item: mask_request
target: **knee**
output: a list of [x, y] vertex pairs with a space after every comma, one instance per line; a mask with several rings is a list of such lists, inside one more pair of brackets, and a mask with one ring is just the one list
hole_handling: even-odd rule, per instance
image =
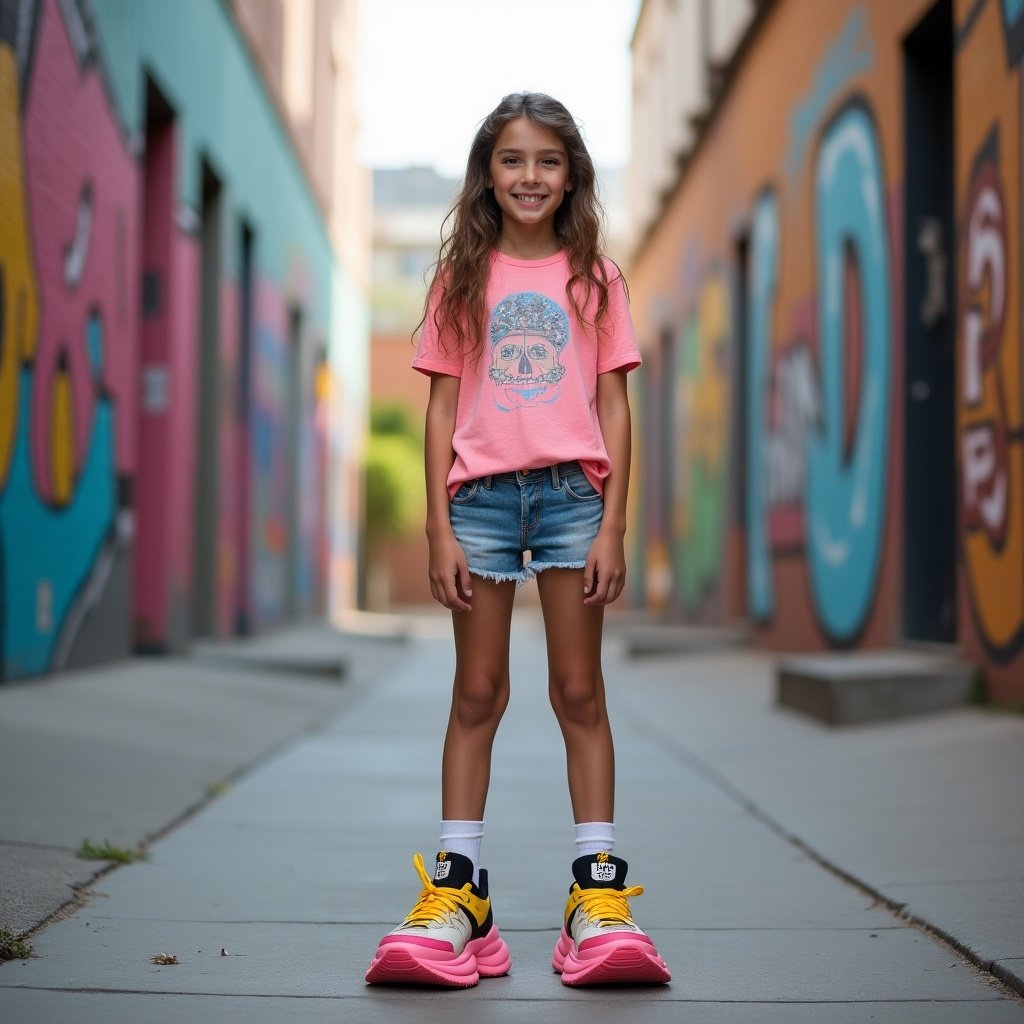
[[552, 678], [549, 689], [552, 707], [562, 727], [569, 726], [591, 728], [601, 724], [607, 717], [601, 680], [586, 673], [559, 678]]
[[453, 697], [452, 715], [462, 727], [469, 728], [491, 725], [496, 728], [507, 706], [509, 697], [509, 680], [507, 675], [490, 675], [482, 674], [467, 678], [457, 679]]

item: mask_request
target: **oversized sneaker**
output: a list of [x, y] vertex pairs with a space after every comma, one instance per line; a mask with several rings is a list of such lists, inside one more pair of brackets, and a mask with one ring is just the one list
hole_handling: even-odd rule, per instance
[[509, 950], [493, 921], [486, 870], [481, 870], [479, 886], [472, 884], [473, 864], [463, 855], [441, 851], [437, 856], [433, 879], [428, 876], [422, 856], [417, 852], [412, 861], [424, 886], [413, 909], [398, 927], [382, 938], [365, 977], [368, 983], [397, 983], [433, 985], [451, 987], [472, 987], [483, 977], [498, 977], [508, 973], [511, 966]]
[[649, 984], [668, 983], [672, 975], [653, 942], [633, 920], [628, 900], [645, 892], [642, 886], [624, 887], [628, 863], [607, 853], [577, 858], [572, 867], [574, 877], [565, 910], [564, 925], [553, 953], [552, 966], [562, 977], [562, 982], [568, 986], [630, 983]]

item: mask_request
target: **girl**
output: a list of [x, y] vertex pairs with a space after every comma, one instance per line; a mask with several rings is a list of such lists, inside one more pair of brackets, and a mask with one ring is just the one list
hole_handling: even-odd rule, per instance
[[649, 938], [632, 920], [628, 900], [644, 889], [625, 886], [626, 862], [613, 856], [614, 757], [601, 666], [603, 608], [621, 595], [625, 576], [624, 544], [630, 450], [626, 373], [640, 363], [621, 274], [598, 250], [600, 226], [594, 167], [573, 117], [561, 103], [541, 93], [509, 94], [483, 122], [471, 145], [463, 187], [448, 217], [413, 366], [430, 377], [425, 446], [430, 585], [434, 598], [452, 611], [457, 661], [451, 710], [443, 751], [441, 846], [431, 878], [419, 853], [413, 859], [424, 888], [410, 915], [381, 941], [365, 978], [369, 982], [404, 982], [466, 987], [510, 970], [510, 954], [493, 921], [486, 872], [478, 867], [493, 740], [509, 697], [509, 637], [515, 586], [536, 575], [546, 632], [550, 699], [564, 738], [577, 850], [562, 931], [551, 962], [565, 984], [669, 981], [669, 971]]

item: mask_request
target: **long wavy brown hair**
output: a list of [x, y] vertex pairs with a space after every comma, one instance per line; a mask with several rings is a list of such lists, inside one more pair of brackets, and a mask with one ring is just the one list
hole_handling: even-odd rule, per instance
[[[597, 194], [595, 169], [576, 121], [562, 103], [543, 93], [526, 92], [510, 94], [484, 119], [473, 140], [462, 186], [442, 224], [440, 252], [434, 266], [426, 307], [416, 331], [425, 323], [437, 289], [441, 293], [432, 314], [442, 347], [449, 353], [466, 352], [476, 358], [483, 349], [487, 315], [485, 297], [491, 255], [501, 238], [502, 212], [488, 184], [491, 156], [501, 131], [510, 121], [524, 117], [556, 134], [566, 148], [571, 192], [567, 190], [554, 218], [554, 231], [567, 256], [571, 273], [565, 292], [578, 320], [598, 329], [608, 309], [608, 276], [600, 254], [602, 210]], [[593, 323], [586, 319], [584, 312], [596, 292], [597, 302]]]

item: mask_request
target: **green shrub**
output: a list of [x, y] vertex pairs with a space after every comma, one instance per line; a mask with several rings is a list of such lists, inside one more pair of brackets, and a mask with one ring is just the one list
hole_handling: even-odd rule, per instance
[[367, 446], [365, 460], [365, 524], [367, 545], [371, 550], [390, 540], [409, 534], [419, 526], [424, 512], [424, 486], [422, 450], [418, 439], [399, 433], [371, 433]]
[[403, 404], [399, 402], [378, 402], [372, 407], [370, 415], [370, 430], [371, 436], [384, 435], [396, 435], [407, 439], [419, 445], [421, 439], [419, 429], [413, 422], [409, 409]]

